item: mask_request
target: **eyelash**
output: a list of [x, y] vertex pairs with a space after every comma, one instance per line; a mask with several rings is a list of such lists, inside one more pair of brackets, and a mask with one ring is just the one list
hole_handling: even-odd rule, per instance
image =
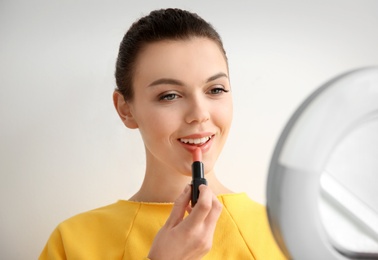
[[[214, 88], [209, 91], [211, 94], [218, 95], [223, 93], [227, 93], [230, 91], [223, 88]], [[217, 93], [213, 93], [213, 91], [217, 91]]]
[[[180, 97], [178, 94], [174, 93], [167, 93], [165, 94], [161, 94], [163, 95], [159, 96], [159, 101], [171, 101]], [[219, 87], [211, 89], [206, 93], [208, 93], [212, 95], [219, 95], [223, 93], [227, 93], [230, 91], [223, 88]], [[214, 93], [215, 92], [217, 93]]]
[[[159, 101], [170, 101], [176, 99], [179, 95], [175, 93], [166, 93], [168, 94], [164, 94], [159, 97]], [[168, 97], [172, 97], [173, 96], [176, 98], [170, 98]]]

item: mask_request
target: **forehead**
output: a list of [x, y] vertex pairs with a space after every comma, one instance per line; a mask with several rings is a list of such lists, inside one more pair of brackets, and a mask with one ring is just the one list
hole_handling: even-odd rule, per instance
[[175, 78], [186, 81], [206, 79], [210, 76], [220, 72], [222, 72], [228, 75], [227, 61], [223, 52], [216, 42], [207, 38], [191, 38], [183, 40], [165, 40], [153, 43], [147, 44], [138, 56], [135, 68], [134, 83], [137, 85], [141, 84], [145, 85], [158, 78], [165, 77]]

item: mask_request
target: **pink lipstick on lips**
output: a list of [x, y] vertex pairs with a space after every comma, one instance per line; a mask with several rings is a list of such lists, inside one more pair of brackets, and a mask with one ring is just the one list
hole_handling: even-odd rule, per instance
[[199, 189], [198, 189], [201, 184], [207, 185], [207, 181], [204, 177], [204, 166], [202, 162], [202, 153], [201, 148], [197, 147], [193, 152], [192, 176], [192, 181], [191, 185], [192, 187], [191, 202], [191, 206], [194, 207], [197, 202], [199, 195]]

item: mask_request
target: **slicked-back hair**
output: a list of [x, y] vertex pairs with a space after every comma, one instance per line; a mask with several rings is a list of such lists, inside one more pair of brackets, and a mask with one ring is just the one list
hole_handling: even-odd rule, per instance
[[120, 44], [118, 56], [116, 63], [115, 74], [117, 89], [123, 96], [126, 101], [131, 101], [134, 95], [133, 86], [133, 78], [135, 71], [135, 64], [139, 54], [146, 45], [160, 41], [167, 40], [185, 40], [196, 37], [207, 38], [215, 42], [223, 53], [227, 63], [226, 53], [220, 36], [210, 23], [207, 22], [196, 14], [185, 10], [169, 8], [152, 11], [149, 15], [143, 17], [133, 23], [123, 38]]

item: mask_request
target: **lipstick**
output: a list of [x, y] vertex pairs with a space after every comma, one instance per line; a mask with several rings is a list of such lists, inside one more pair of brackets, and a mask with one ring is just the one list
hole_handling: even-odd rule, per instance
[[191, 185], [192, 187], [191, 202], [191, 206], [194, 207], [197, 202], [199, 195], [199, 189], [198, 189], [201, 184], [203, 184], [207, 185], [207, 181], [204, 177], [204, 166], [202, 162], [202, 152], [200, 148], [196, 148], [193, 153], [192, 175], [192, 181]]

